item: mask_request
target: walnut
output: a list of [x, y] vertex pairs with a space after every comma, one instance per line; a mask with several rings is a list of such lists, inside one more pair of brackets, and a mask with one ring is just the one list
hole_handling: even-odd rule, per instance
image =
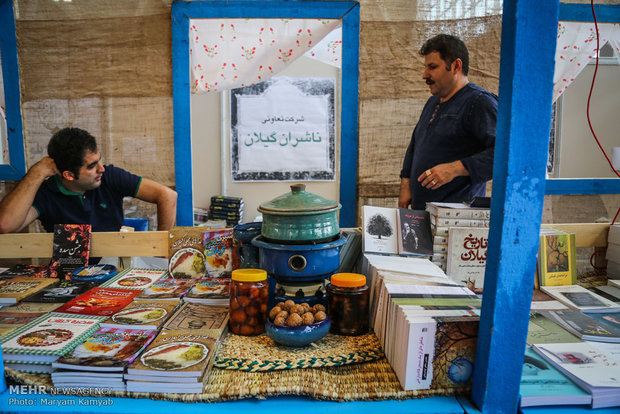
[[315, 322], [319, 322], [325, 320], [327, 316], [325, 312], [323, 311], [319, 311], [314, 314], [314, 318]]
[[286, 300], [284, 303], [283, 309], [288, 310], [290, 310], [291, 307], [295, 305], [295, 303], [294, 301], [289, 299], [290, 300]]
[[302, 306], [298, 304], [296, 304], [292, 306], [291, 307], [289, 310], [290, 313], [295, 313], [301, 315], [304, 313], [304, 310]]
[[273, 321], [276, 317], [277, 314], [283, 309], [278, 306], [274, 306], [269, 313], [269, 319]]
[[309, 312], [311, 309], [310, 305], [306, 302], [302, 302], [304, 303], [301, 303], [302, 308], [303, 306], [304, 312]]
[[273, 322], [275, 325], [286, 326], [286, 318], [284, 317], [276, 317]]
[[286, 324], [289, 326], [301, 326], [302, 322], [302, 318], [299, 314], [295, 313], [291, 313], [287, 319], [286, 320]]
[[274, 319], [278, 318], [282, 318], [284, 319], [288, 318], [289, 314], [290, 313], [285, 310], [280, 310], [282, 311], [278, 312], [274, 318]]
[[313, 313], [316, 313], [320, 311], [325, 312], [326, 310], [326, 309], [323, 305], [319, 304], [315, 304], [312, 308]]
[[314, 323], [315, 321], [315, 319], [312, 313], [311, 312], [307, 312], [302, 315], [302, 321], [304, 325], [310, 325]]

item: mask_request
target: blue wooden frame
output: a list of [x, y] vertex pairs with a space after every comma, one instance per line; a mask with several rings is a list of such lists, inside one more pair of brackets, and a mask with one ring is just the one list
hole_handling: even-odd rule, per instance
[[[566, 194], [620, 194], [620, 178], [605, 178], [601, 179], [546, 179], [546, 185], [545, 194], [549, 195]], [[570, 21], [593, 22], [592, 7], [588, 4], [572, 4], [560, 3], [559, 16], [559, 21]], [[620, 21], [620, 5], [594, 5], [597, 22], [602, 23], [616, 23]]]
[[174, 133], [176, 188], [178, 195], [177, 224], [183, 226], [193, 226], [193, 201], [192, 178], [190, 110], [190, 88], [189, 84], [190, 66], [188, 33], [190, 18], [311, 18], [342, 19], [343, 33], [341, 108], [340, 202], [342, 206], [340, 213], [340, 227], [352, 227], [356, 225], [357, 184], [358, 112], [359, 43], [359, 3], [352, 1], [200, 1], [189, 2], [179, 1], [172, 4], [172, 26]]
[[0, 164], [0, 180], [19, 180], [26, 174], [26, 168], [21, 107], [21, 100], [17, 48], [15, 26], [15, 20], [12, 0], [0, 0], [0, 54], [2, 62], [2, 71], [6, 109], [8, 140], [9, 164]]

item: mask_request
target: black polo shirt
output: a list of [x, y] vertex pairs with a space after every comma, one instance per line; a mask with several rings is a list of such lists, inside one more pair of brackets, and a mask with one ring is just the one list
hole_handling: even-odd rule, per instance
[[136, 197], [142, 178], [120, 168], [111, 165], [107, 165], [103, 174], [100, 187], [87, 191], [83, 195], [69, 190], [64, 187], [57, 176], [50, 177], [43, 182], [34, 199], [33, 206], [39, 214], [39, 219], [47, 232], [53, 232], [54, 224], [91, 224], [93, 232], [119, 231], [123, 223], [123, 197], [128, 196]]

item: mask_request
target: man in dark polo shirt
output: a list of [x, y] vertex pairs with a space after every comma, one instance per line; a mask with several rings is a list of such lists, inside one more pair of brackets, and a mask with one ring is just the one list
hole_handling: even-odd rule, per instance
[[86, 131], [78, 128], [65, 128], [54, 134], [48, 145], [48, 155], [31, 167], [24, 178], [17, 185], [0, 203], [0, 233], [18, 232], [38, 218], [47, 232], [52, 232], [55, 224], [91, 224], [93, 232], [118, 231], [123, 224], [123, 197], [129, 196], [157, 204], [158, 230], [167, 230], [173, 227], [176, 214], [176, 205], [177, 195], [175, 191], [154, 181], [140, 177], [112, 165], [104, 166], [94, 137]]

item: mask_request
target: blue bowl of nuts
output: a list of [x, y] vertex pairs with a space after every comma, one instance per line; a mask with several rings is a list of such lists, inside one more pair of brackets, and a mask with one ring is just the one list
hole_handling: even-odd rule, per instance
[[270, 318], [266, 323], [265, 328], [266, 334], [277, 343], [283, 345], [291, 347], [301, 347], [306, 346], [323, 338], [329, 331], [330, 327], [330, 323], [329, 319], [325, 313], [325, 309], [322, 305], [318, 304], [311, 307], [306, 304], [294, 304], [292, 300], [288, 300], [275, 306], [269, 313]]

